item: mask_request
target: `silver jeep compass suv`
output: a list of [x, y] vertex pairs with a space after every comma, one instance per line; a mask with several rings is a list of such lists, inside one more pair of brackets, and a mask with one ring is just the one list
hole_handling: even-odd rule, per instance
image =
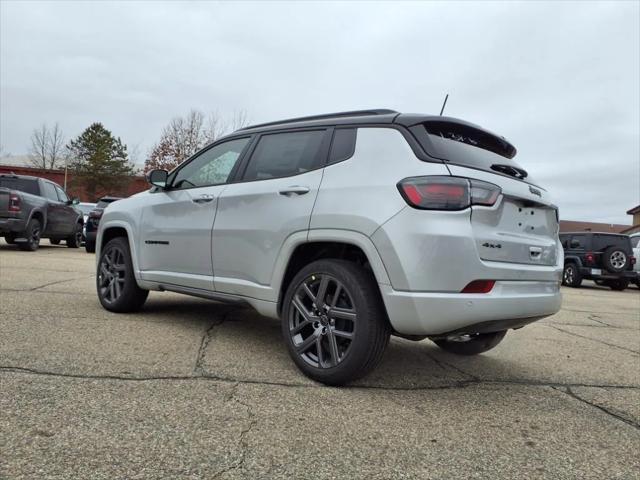
[[307, 376], [327, 384], [340, 385], [366, 374], [380, 361], [391, 334], [415, 340], [428, 338], [447, 351], [465, 355], [479, 354], [496, 346], [509, 331], [559, 311], [563, 251], [558, 239], [558, 214], [546, 191], [535, 183], [513, 159], [517, 150], [507, 140], [475, 125], [452, 118], [399, 113], [391, 110], [368, 110], [299, 118], [244, 128], [209, 145], [169, 173], [159, 169], [148, 174], [152, 189], [108, 206], [101, 220], [97, 240], [97, 293], [104, 308], [120, 313], [140, 309], [150, 290], [169, 291], [251, 306], [265, 316], [281, 319], [284, 340], [294, 362]]

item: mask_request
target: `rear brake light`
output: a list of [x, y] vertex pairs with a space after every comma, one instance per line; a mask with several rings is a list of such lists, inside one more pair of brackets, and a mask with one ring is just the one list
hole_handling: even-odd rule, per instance
[[491, 206], [495, 204], [501, 192], [500, 187], [487, 182], [458, 177], [436, 176], [424, 176], [407, 178], [398, 183], [398, 188], [405, 201], [414, 208], [430, 210], [462, 210], [467, 208], [471, 205], [480, 205]]
[[594, 263], [594, 254], [590, 252], [587, 252], [585, 256], [586, 262], [590, 264]]
[[631, 265], [635, 265], [636, 263], [636, 258], [633, 256], [630, 257]]
[[469, 283], [460, 293], [489, 293], [493, 288], [495, 284], [495, 280], [477, 280]]
[[11, 212], [20, 212], [21, 210], [21, 201], [19, 196], [15, 194], [10, 194], [9, 197], [8, 211]]

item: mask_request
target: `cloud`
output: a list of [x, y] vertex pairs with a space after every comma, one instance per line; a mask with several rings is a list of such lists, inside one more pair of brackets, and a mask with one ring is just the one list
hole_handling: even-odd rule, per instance
[[0, 142], [8, 152], [25, 152], [31, 131], [39, 123], [59, 121], [68, 136], [75, 136], [93, 121], [100, 121], [128, 143], [147, 150], [170, 118], [194, 108], [227, 114], [244, 108], [254, 122], [357, 108], [386, 107], [406, 112], [438, 113], [445, 93], [450, 93], [446, 114], [475, 122], [507, 137], [519, 148], [518, 161], [556, 197], [563, 218], [629, 223], [625, 211], [640, 202], [640, 5], [636, 2], [512, 2], [304, 3], [282, 2], [0, 2]]

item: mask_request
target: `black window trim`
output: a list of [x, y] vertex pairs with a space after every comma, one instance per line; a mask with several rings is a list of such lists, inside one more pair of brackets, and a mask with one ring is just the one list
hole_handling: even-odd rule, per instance
[[[289, 178], [315, 171], [324, 168], [327, 164], [331, 141], [333, 134], [334, 126], [318, 126], [316, 127], [288, 128], [280, 129], [276, 131], [267, 131], [263, 133], [257, 133], [256, 137], [252, 143], [251, 148], [243, 159], [242, 164], [238, 170], [237, 176], [232, 183], [250, 183], [260, 181], [267, 181], [285, 178]], [[263, 136], [291, 133], [305, 132], [303, 131], [324, 131], [324, 136], [321, 142], [320, 147], [319, 160], [316, 168], [300, 173], [295, 173], [291, 175], [262, 179], [257, 179], [247, 180], [244, 178], [248, 165], [252, 158], [256, 148], [260, 140]]]
[[[188, 158], [179, 165], [169, 172], [167, 182], [168, 187], [163, 190], [167, 191], [178, 191], [189, 190], [197, 188], [203, 188], [231, 184], [245, 156], [254, 142], [256, 135], [254, 134], [249, 134], [247, 135], [241, 135], [233, 137], [224, 137], [212, 143], [201, 149]], [[226, 182], [180, 188], [174, 188], [172, 185], [175, 178], [180, 170], [209, 150], [224, 143], [225, 143], [243, 139], [250, 139], [243, 148], [237, 160], [228, 177]]]

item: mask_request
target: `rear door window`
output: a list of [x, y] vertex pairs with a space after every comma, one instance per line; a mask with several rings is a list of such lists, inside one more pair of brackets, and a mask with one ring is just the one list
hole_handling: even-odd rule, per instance
[[19, 191], [34, 195], [40, 195], [37, 180], [27, 179], [23, 178], [5, 177], [0, 177], [0, 188], [7, 188], [7, 189]]
[[322, 147], [325, 136], [326, 130], [307, 131], [267, 134], [261, 136], [249, 161], [243, 177], [243, 181], [263, 180], [297, 175], [321, 167], [323, 163], [322, 152]]
[[330, 164], [340, 162], [348, 159], [352, 157], [355, 151], [357, 132], [356, 128], [341, 128], [334, 131], [330, 154], [328, 163]]

